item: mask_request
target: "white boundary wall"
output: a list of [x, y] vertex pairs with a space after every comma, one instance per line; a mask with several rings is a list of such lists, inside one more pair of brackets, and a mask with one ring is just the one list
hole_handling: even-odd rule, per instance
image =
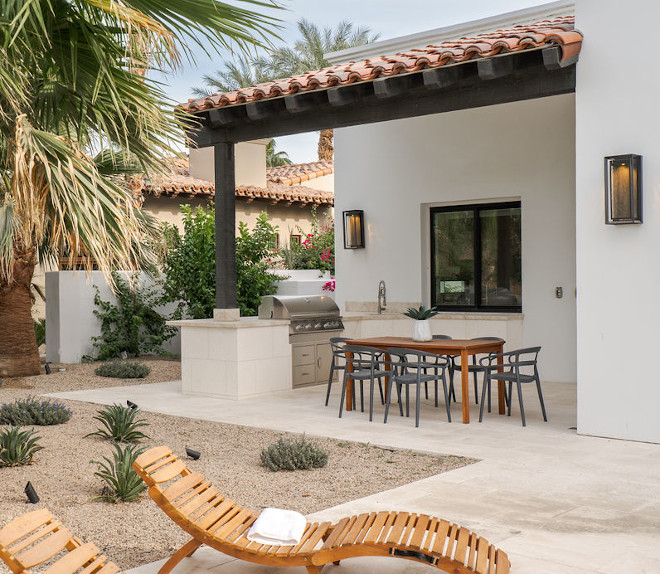
[[[660, 339], [660, 256], [660, 117], [658, 95], [660, 88], [656, 44], [660, 4], [646, 0], [631, 0], [622, 5], [606, 6], [599, 0], [578, 0], [576, 7], [576, 26], [585, 36], [577, 71], [576, 108], [576, 142], [578, 329], [578, 429], [580, 433], [626, 439], [660, 442], [660, 387], [656, 362]], [[604, 156], [634, 152], [643, 156], [644, 223], [640, 225], [604, 225]]]
[[[430, 206], [521, 199], [522, 205], [523, 264], [523, 344], [543, 346], [540, 368], [544, 381], [576, 382], [575, 269], [575, 202], [574, 95], [554, 97], [336, 130], [335, 163], [337, 238], [337, 303], [343, 308], [346, 302], [376, 302], [378, 280], [386, 280], [389, 308], [397, 302], [429, 301], [428, 232]], [[365, 210], [366, 249], [344, 250], [340, 223], [343, 210], [361, 209]], [[553, 292], [557, 286], [563, 287], [564, 297], [558, 300]], [[482, 335], [490, 335], [484, 322]], [[465, 332], [464, 326], [453, 331]], [[520, 314], [511, 319], [519, 322]]]

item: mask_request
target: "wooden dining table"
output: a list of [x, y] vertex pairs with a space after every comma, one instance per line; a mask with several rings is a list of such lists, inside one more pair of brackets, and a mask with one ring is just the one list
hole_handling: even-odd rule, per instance
[[[380, 349], [385, 351], [389, 348], [407, 348], [427, 352], [431, 354], [461, 357], [461, 390], [463, 423], [467, 425], [470, 421], [469, 371], [469, 357], [476, 354], [502, 353], [504, 341], [499, 341], [475, 339], [435, 339], [423, 342], [404, 337], [384, 336], [350, 340], [345, 342], [346, 345], [364, 346]], [[505, 414], [505, 389], [504, 382], [498, 380], [498, 410], [500, 415]], [[349, 378], [346, 390], [346, 410], [352, 410], [353, 398], [353, 381]], [[502, 359], [498, 357], [498, 364], [502, 364]], [[386, 357], [387, 362], [391, 359]]]

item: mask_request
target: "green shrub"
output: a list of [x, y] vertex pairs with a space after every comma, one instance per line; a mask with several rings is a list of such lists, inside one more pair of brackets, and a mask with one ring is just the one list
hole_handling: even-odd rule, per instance
[[0, 424], [5, 425], [24, 426], [31, 425], [46, 426], [66, 423], [72, 417], [72, 411], [63, 403], [56, 401], [52, 402], [48, 399], [39, 400], [31, 395], [24, 399], [18, 399], [12, 403], [5, 403], [0, 406]]
[[96, 436], [117, 442], [137, 443], [144, 438], [149, 438], [138, 429], [142, 427], [148, 426], [144, 419], [137, 419], [140, 409], [133, 409], [116, 404], [102, 408], [93, 418], [101, 423], [104, 426], [95, 432], [85, 435], [85, 438], [91, 436]]
[[41, 346], [41, 345], [46, 343], [46, 320], [42, 318], [43, 319], [34, 320], [34, 325], [35, 333], [37, 344], [37, 346]]
[[134, 362], [126, 362], [114, 361], [112, 362], [104, 363], [95, 369], [94, 373], [99, 376], [106, 377], [120, 378], [124, 379], [129, 378], [144, 378], [149, 374], [151, 369], [145, 364]]
[[328, 459], [328, 454], [321, 448], [307, 441], [304, 436], [298, 440], [284, 439], [282, 438], [261, 452], [261, 459], [262, 465], [275, 472], [282, 470], [301, 470], [324, 467], [327, 463]]
[[105, 482], [102, 494], [96, 499], [103, 499], [111, 502], [128, 501], [136, 500], [147, 487], [132, 467], [133, 462], [145, 449], [127, 445], [123, 449], [120, 445], [115, 444], [112, 458], [104, 457], [102, 461], [90, 461], [97, 466], [97, 470], [94, 474]]
[[44, 448], [37, 444], [40, 436], [35, 434], [35, 431], [31, 429], [21, 430], [21, 427], [15, 426], [9, 426], [8, 428], [0, 430], [0, 467], [15, 466], [25, 465], [30, 463], [35, 453]]
[[[176, 226], [166, 226], [164, 233], [167, 243], [167, 250], [164, 264], [165, 280], [163, 288], [163, 302], [178, 302], [174, 318], [188, 317], [194, 319], [211, 318], [216, 304], [215, 247], [215, 213], [212, 206], [192, 208], [188, 206], [182, 206], [184, 234], [180, 235]], [[262, 212], [257, 219], [255, 227], [250, 231], [244, 222], [240, 222], [236, 243], [237, 305], [242, 316], [255, 316], [263, 295], [274, 293], [276, 289], [276, 282], [284, 278], [269, 272], [270, 246], [278, 229], [270, 224], [266, 213]]]
[[153, 309], [158, 305], [159, 297], [155, 290], [135, 285], [131, 286], [116, 273], [112, 274], [117, 288], [115, 295], [117, 304], [102, 300], [97, 288], [94, 301], [98, 309], [93, 313], [101, 322], [101, 335], [93, 338], [93, 345], [98, 351], [97, 360], [105, 360], [119, 357], [124, 352], [137, 356], [146, 353], [166, 354], [161, 345], [175, 335], [175, 328], [166, 325], [166, 318]]

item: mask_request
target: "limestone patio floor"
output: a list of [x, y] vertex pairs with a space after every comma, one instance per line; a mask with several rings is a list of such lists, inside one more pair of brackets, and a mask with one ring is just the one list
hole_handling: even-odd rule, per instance
[[[524, 388], [527, 427], [523, 429], [515, 399], [512, 417], [486, 413], [483, 424], [478, 423], [478, 407], [472, 404], [470, 425], [460, 422], [460, 401], [452, 406], [453, 423], [448, 424], [444, 408], [435, 409], [431, 402], [423, 402], [419, 429], [414, 427], [414, 418], [400, 417], [394, 409], [386, 426], [382, 422], [383, 407], [377, 404], [373, 423], [359, 410], [338, 417], [338, 385], [334, 385], [330, 406], [324, 408], [325, 386], [303, 388], [263, 397], [234, 401], [182, 394], [180, 381], [60, 393], [51, 396], [102, 404], [123, 403], [129, 398], [147, 411], [361, 442], [393, 448], [408, 448], [431, 453], [452, 454], [478, 458], [481, 462], [390, 490], [385, 483], [382, 492], [315, 513], [311, 518], [333, 520], [345, 515], [377, 510], [403, 510], [436, 515], [470, 528], [509, 553], [513, 574], [660, 573], [660, 445], [606, 439], [577, 435], [575, 385], [543, 383], [549, 422], [543, 422], [534, 388]], [[273, 568], [240, 562], [205, 547], [176, 567], [175, 574], [264, 574], [305, 573], [305, 568]], [[376, 558], [358, 558], [325, 567], [324, 574], [431, 572], [431, 568], [403, 560]], [[131, 574], [156, 574], [162, 561], [132, 570]]]

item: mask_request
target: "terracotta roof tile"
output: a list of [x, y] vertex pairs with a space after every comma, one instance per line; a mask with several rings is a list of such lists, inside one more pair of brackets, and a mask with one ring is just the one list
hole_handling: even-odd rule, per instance
[[333, 161], [323, 161], [304, 163], [266, 168], [267, 181], [289, 185], [297, 184], [333, 173]]
[[550, 45], [558, 45], [562, 52], [562, 60], [567, 60], [579, 54], [583, 35], [574, 29], [574, 16], [562, 16], [557, 18], [481, 34], [388, 56], [382, 56], [358, 62], [342, 63], [322, 69], [226, 93], [190, 100], [181, 106], [183, 110], [191, 112], [246, 103], [259, 100], [291, 95], [295, 93], [372, 80], [376, 78], [414, 72], [424, 69], [462, 63], [477, 58], [487, 58], [506, 53], [534, 49]]
[[[201, 198], [213, 198], [215, 194], [215, 187], [213, 182], [190, 177], [188, 159], [177, 159], [171, 160], [170, 173], [149, 178], [143, 176], [141, 188], [134, 190], [137, 194], [148, 195], [156, 197], [165, 196], [174, 197], [179, 196]], [[334, 196], [332, 192], [322, 191], [299, 185], [288, 185], [284, 182], [268, 181], [266, 188], [254, 186], [236, 186], [236, 196], [250, 200], [259, 199], [265, 200], [330, 205], [334, 205]], [[332, 162], [317, 162], [309, 164], [302, 164], [287, 166], [293, 174], [298, 168], [301, 173], [318, 173], [329, 170], [332, 174]], [[329, 168], [317, 164], [330, 164]], [[306, 179], [310, 179], [321, 175], [314, 175]]]

